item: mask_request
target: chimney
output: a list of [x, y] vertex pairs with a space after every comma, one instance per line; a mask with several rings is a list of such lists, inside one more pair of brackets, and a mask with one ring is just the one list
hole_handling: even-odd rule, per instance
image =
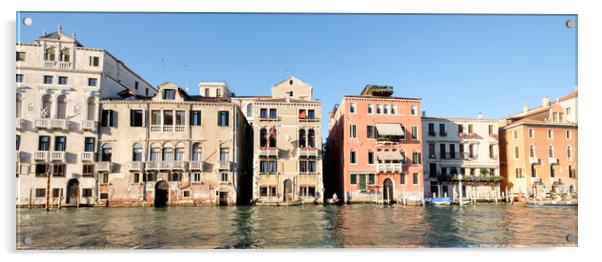
[[523, 111], [521, 112], [526, 113], [527, 113], [529, 109], [527, 105], [525, 105], [527, 104], [523, 105]]
[[424, 109], [422, 112], [422, 117], [426, 117], [426, 112]]
[[482, 119], [483, 117], [483, 116], [482, 112], [479, 112], [478, 115], [478, 119]]
[[548, 106], [549, 102], [549, 100], [547, 96], [544, 96], [542, 99], [542, 107], [544, 107]]

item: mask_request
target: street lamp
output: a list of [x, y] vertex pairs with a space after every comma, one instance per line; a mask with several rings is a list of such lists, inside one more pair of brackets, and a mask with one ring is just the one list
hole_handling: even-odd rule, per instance
[[462, 174], [458, 174], [457, 177], [459, 181], [459, 190], [458, 188], [459, 195], [459, 199], [460, 207], [463, 207], [463, 203], [462, 194], [463, 194], [462, 189], [462, 181], [463, 177]]

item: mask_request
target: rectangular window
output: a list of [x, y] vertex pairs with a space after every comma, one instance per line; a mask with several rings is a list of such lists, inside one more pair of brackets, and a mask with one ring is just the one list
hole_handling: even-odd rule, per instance
[[168, 180], [171, 181], [181, 181], [182, 175], [181, 173], [170, 173], [168, 177]]
[[357, 138], [357, 134], [356, 125], [350, 125], [350, 137], [353, 138]]
[[201, 181], [201, 173], [193, 173], [193, 177], [192, 178], [193, 182], [196, 182], [197, 183]]
[[357, 163], [356, 160], [357, 160], [356, 157], [356, 153], [355, 151], [351, 151], [350, 154], [350, 163], [353, 164]]
[[175, 124], [179, 126], [181, 126], [186, 125], [185, 116], [185, 111], [176, 111], [176, 120]]
[[135, 127], [143, 127], [143, 110], [130, 110], [130, 126]]
[[308, 109], [308, 113], [307, 118], [310, 119], [315, 119], [315, 110], [313, 109]]
[[38, 198], [42, 198], [46, 196], [46, 189], [44, 188], [36, 188], [35, 191], [35, 197]]
[[445, 124], [441, 123], [440, 125], [439, 123], [439, 130], [440, 136], [446, 136], [447, 134], [445, 130]]
[[61, 189], [59, 188], [53, 188], [52, 192], [52, 196], [53, 198], [57, 198], [61, 196], [60, 191], [61, 193]]
[[356, 103], [350, 103], [350, 113], [356, 113], [356, 107], [357, 107]]
[[68, 83], [68, 77], [64, 76], [59, 76], [58, 80], [58, 84], [61, 85], [67, 85]]
[[368, 107], [368, 112], [367, 110], [368, 114], [373, 114], [373, 112], [374, 108], [373, 110], [374, 105], [373, 104], [369, 104]]
[[408, 176], [404, 173], [401, 173], [400, 178], [400, 184], [406, 184], [406, 176]]
[[468, 126], [468, 133], [473, 133], [474, 132], [473, 127], [472, 123], [471, 125], [470, 123]]
[[374, 164], [374, 152], [370, 151], [368, 153], [368, 164]]
[[[228, 173], [222, 173], [221, 176], [221, 181], [223, 182], [227, 182], [228, 180]], [[220, 90], [219, 88], [218, 90]]]
[[44, 75], [43, 78], [43, 83], [46, 84], [52, 84], [53, 80], [53, 76], [48, 75]]
[[97, 86], [97, 79], [95, 78], [88, 78], [88, 86]]
[[461, 124], [459, 124], [457, 125], [458, 129], [458, 134], [464, 133], [463, 132], [463, 125]]
[[229, 112], [227, 111], [218, 111], [218, 126], [229, 126]]
[[513, 133], [513, 139], [516, 139], [514, 140], [518, 139], [518, 131], [517, 130], [513, 130], [512, 135]]
[[107, 173], [103, 173], [101, 177], [100, 178], [100, 183], [104, 184], [108, 184], [109, 182], [109, 174]]
[[151, 125], [161, 125], [161, 111], [157, 110], [152, 110], [151, 113]]
[[529, 138], [534, 138], [534, 130], [530, 128], [529, 130], [528, 128], [528, 134]]
[[428, 135], [431, 136], [435, 136], [436, 134], [434, 128], [434, 123], [429, 123], [428, 126]]
[[412, 105], [411, 108], [411, 115], [415, 116], [416, 114], [417, 116], [417, 107], [416, 105]]
[[175, 98], [175, 90], [173, 89], [164, 89], [163, 92], [163, 99], [166, 100], [174, 100]]
[[367, 138], [376, 138], [376, 130], [374, 126], [368, 125], [367, 128]]
[[566, 130], [566, 137], [567, 139], [571, 139], [571, 130]]
[[65, 151], [66, 149], [66, 137], [64, 136], [56, 136], [55, 139], [55, 145], [54, 150], [57, 151]]
[[108, 198], [108, 193], [100, 193], [100, 199], [103, 200], [107, 200]]
[[278, 115], [277, 113], [277, 109], [273, 108], [272, 108], [270, 109], [269, 110], [269, 118], [272, 119], [277, 119]]
[[397, 113], [397, 105], [392, 105], [391, 108], [391, 114], [394, 115]]
[[368, 174], [368, 184], [375, 184], [375, 174]]
[[376, 110], [376, 114], [381, 114], [382, 112], [382, 105], [377, 105]]
[[553, 130], [552, 129], [548, 129], [548, 138], [551, 138], [549, 139], [553, 138]]
[[[16, 150], [18, 151], [20, 148], [20, 135], [16, 135]], [[19, 157], [18, 155], [17, 158]]]
[[265, 108], [261, 108], [260, 111], [260, 118], [263, 119], [267, 119], [268, 117], [268, 110]]
[[47, 169], [47, 165], [45, 164], [36, 164], [35, 167], [35, 173], [36, 177], [45, 177], [46, 175]]
[[24, 52], [18, 52], [17, 50], [16, 55], [16, 61], [25, 61], [26, 53]]
[[366, 175], [364, 174], [360, 174], [359, 177], [359, 187], [360, 191], [365, 191], [366, 189]]
[[421, 164], [421, 154], [418, 152], [413, 152], [412, 157], [412, 164], [416, 165], [417, 164]]
[[383, 114], [388, 114], [389, 110], [389, 105], [384, 105], [383, 110]]
[[489, 135], [493, 135], [494, 134], [493, 125], [488, 125], [488, 133]]
[[436, 158], [435, 149], [435, 144], [430, 143], [428, 146], [429, 150], [429, 158], [432, 159]]
[[95, 56], [90, 56], [89, 59], [89, 65], [93, 67], [98, 67], [99, 65], [99, 57]]
[[40, 151], [49, 151], [50, 149], [50, 137], [48, 136], [39, 136], [38, 149]]
[[19, 83], [23, 82], [23, 74], [16, 74], [16, 82]]
[[493, 145], [489, 145], [489, 157], [492, 159], [496, 158], [495, 157], [495, 152], [494, 147]]
[[440, 157], [441, 159], [445, 159], [446, 157], [446, 144], [442, 143], [440, 145]]
[[117, 125], [117, 111], [111, 110], [105, 110], [103, 109], [101, 113], [101, 126], [106, 127], [116, 127]]
[[411, 129], [411, 139], [413, 140], [417, 140], [418, 134], [417, 128], [416, 126], [412, 126]]
[[84, 164], [83, 167], [82, 172], [82, 176], [91, 177], [95, 176], [94, 175], [94, 164]]
[[201, 111], [191, 111], [190, 122], [192, 126], [200, 126], [201, 124]]
[[514, 148], [514, 158], [517, 159], [519, 158], [519, 148], [520, 147], [516, 146]]
[[418, 174], [419, 173], [414, 173], [412, 174], [413, 176], [413, 184], [415, 185], [419, 183]]
[[82, 189], [82, 197], [92, 197], [92, 189], [90, 188], [86, 188]]
[[455, 144], [449, 144], [450, 152], [450, 157], [451, 159], [455, 159], [456, 158], [455, 153]]
[[163, 125], [165, 126], [169, 126], [173, 125], [173, 111], [169, 110], [165, 110], [164, 112], [163, 110]]

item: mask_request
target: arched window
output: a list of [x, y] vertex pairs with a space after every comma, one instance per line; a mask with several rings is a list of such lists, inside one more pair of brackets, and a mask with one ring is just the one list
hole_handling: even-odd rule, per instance
[[309, 147], [314, 148], [316, 147], [315, 138], [315, 130], [313, 129], [309, 129], [308, 134], [308, 145]]
[[22, 98], [20, 93], [17, 93], [16, 96], [16, 118], [20, 118], [21, 116]]
[[265, 128], [261, 128], [260, 131], [260, 147], [267, 147], [267, 129]]
[[135, 143], [133, 146], [132, 157], [132, 161], [142, 161], [143, 159], [143, 148], [141, 144], [139, 143]]
[[193, 143], [192, 149], [191, 160], [194, 161], [202, 161], [202, 151], [200, 143], [195, 143], [194, 145]]
[[42, 97], [42, 106], [40, 118], [50, 118], [50, 114], [52, 106], [51, 95], [47, 94]]
[[63, 48], [60, 53], [60, 61], [65, 62], [70, 62], [70, 49], [68, 48]]
[[111, 161], [112, 157], [112, 145], [108, 143], [107, 144], [103, 144], [101, 147], [101, 161]]
[[45, 50], [44, 59], [46, 61], [55, 61], [56, 59], [56, 52], [54, 47], [50, 47]]
[[177, 145], [176, 144], [175, 157], [174, 161], [183, 161], [184, 159], [185, 152], [185, 148], [183, 144], [181, 143]]
[[304, 129], [300, 129], [299, 132], [299, 147], [301, 148], [305, 148], [306, 146], [306, 131]]
[[161, 149], [159, 145], [154, 145], [151, 147], [150, 156], [150, 161], [156, 162], [154, 161], [160, 161], [161, 151]]
[[277, 132], [275, 127], [273, 127], [270, 129], [269, 140], [269, 147], [276, 147], [277, 145]]
[[56, 118], [59, 119], [66, 119], [66, 109], [67, 105], [66, 104], [66, 99], [65, 95], [59, 95], [57, 99], [57, 113]]
[[250, 103], [247, 105], [246, 112], [247, 117], [253, 117], [253, 105], [254, 104]]
[[90, 97], [89, 99], [88, 97], [87, 108], [87, 120], [93, 121], [96, 120], [96, 106], [95, 99], [94, 97]]
[[168, 143], [164, 145], [163, 150], [163, 161], [172, 161], [173, 159], [173, 147], [171, 146], [172, 145]]

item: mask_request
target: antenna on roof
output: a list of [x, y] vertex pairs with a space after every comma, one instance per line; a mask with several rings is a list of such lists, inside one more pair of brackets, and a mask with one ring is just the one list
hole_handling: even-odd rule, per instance
[[47, 30], [48, 29], [44, 28], [42, 36], [43, 35], [47, 35]]
[[61, 32], [62, 30], [62, 28], [61, 23], [58, 23], [57, 30], [57, 32]]

